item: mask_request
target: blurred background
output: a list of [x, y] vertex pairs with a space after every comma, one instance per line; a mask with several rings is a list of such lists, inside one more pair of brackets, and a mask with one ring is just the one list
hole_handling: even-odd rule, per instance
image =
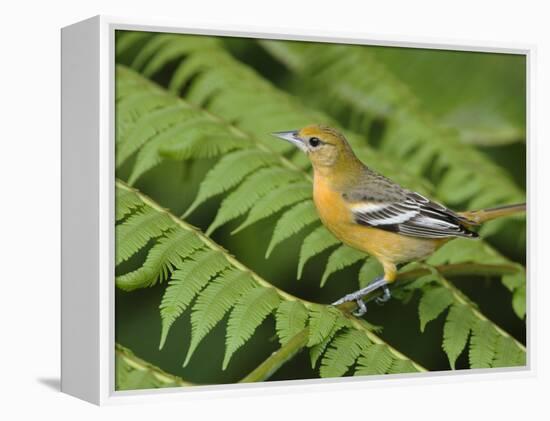
[[[223, 37], [201, 37], [200, 48], [168, 51], [159, 34], [117, 32], [117, 63], [134, 69], [172, 93], [271, 143], [269, 132], [294, 129], [311, 122], [335, 125], [372, 150], [373, 160], [364, 163], [416, 190], [418, 182], [426, 194], [458, 210], [523, 201], [526, 193], [526, 64], [524, 55], [294, 42]], [[116, 291], [116, 341], [131, 349], [137, 355], [168, 372], [195, 383], [231, 383], [239, 380], [279, 347], [272, 317], [268, 317], [247, 345], [249, 352], [237, 352], [227, 370], [221, 371], [226, 323], [222, 321], [205, 339], [187, 367], [181, 365], [190, 341], [190, 311], [177, 320], [162, 351], [158, 350], [161, 322], [158, 308], [166, 284], [130, 292]], [[279, 213], [231, 236], [231, 232], [242, 220], [233, 221], [213, 233], [212, 238], [234, 254], [239, 260], [279, 288], [314, 302], [328, 303], [357, 288], [359, 263], [332, 274], [323, 289], [319, 285], [331, 249], [314, 258], [306, 265], [301, 280], [295, 279], [300, 245], [309, 231], [305, 230], [277, 247], [267, 260], [264, 254]], [[394, 347], [430, 370], [449, 370], [449, 361], [441, 347], [444, 318], [430, 322], [423, 333], [419, 331], [418, 296], [405, 303], [395, 299], [382, 306], [371, 306], [365, 319], [384, 328], [379, 335]], [[181, 215], [194, 199], [202, 179], [217, 159], [203, 159], [180, 162], [165, 160], [135, 180], [134, 186], [177, 215]], [[510, 291], [496, 278], [460, 277], [452, 280], [491, 320], [525, 344], [525, 321], [513, 313]], [[515, 263], [526, 265], [526, 228], [524, 217], [488, 224], [481, 234], [498, 252]], [[270, 381], [319, 377], [311, 367], [308, 353], [304, 350], [274, 374]], [[221, 200], [214, 197], [185, 220], [205, 231], [213, 220]], [[195, 74], [179, 86], [175, 81], [180, 64], [186, 60]], [[148, 251], [144, 250], [117, 269], [121, 274], [139, 266]], [[132, 159], [117, 169], [117, 178], [128, 181], [132, 173]], [[308, 168], [305, 161], [291, 151], [279, 150], [299, 165]], [[460, 355], [456, 368], [468, 368], [467, 352]], [[164, 56], [155, 55], [155, 51], [164, 51]], [[244, 96], [256, 90], [257, 96]]]

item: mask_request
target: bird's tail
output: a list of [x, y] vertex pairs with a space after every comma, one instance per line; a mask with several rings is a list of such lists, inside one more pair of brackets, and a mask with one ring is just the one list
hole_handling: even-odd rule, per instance
[[476, 224], [480, 224], [487, 221], [502, 217], [507, 216], [526, 211], [526, 203], [520, 203], [522, 204], [517, 204], [500, 206], [492, 208], [478, 210], [472, 211], [468, 211], [459, 213], [459, 215]]

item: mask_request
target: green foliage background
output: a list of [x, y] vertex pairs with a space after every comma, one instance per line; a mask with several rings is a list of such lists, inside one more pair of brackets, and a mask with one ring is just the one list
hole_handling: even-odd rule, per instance
[[[483, 242], [453, 240], [424, 265], [404, 268], [419, 275], [394, 289], [394, 298], [384, 306], [371, 305], [364, 321], [324, 305], [370, 281], [380, 269], [374, 261], [340, 244], [320, 225], [311, 203], [310, 169], [304, 156], [268, 134], [313, 123], [331, 124], [343, 131], [365, 163], [404, 185], [461, 210], [524, 201], [526, 180], [525, 57], [513, 55], [162, 34], [118, 31], [116, 45], [117, 285], [116, 297], [117, 389], [154, 388], [244, 381], [298, 379], [347, 375], [357, 375], [525, 365], [525, 299], [526, 223], [524, 215], [489, 223], [481, 231]], [[245, 377], [278, 349], [293, 346], [292, 337], [300, 345], [265, 377]], [[206, 305], [217, 289], [219, 300]]]

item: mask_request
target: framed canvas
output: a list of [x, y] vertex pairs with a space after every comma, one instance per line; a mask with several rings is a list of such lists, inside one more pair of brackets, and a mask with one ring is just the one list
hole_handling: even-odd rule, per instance
[[433, 44], [419, 40], [364, 38], [350, 34], [252, 32], [237, 28], [191, 28], [172, 23], [96, 17], [62, 29], [62, 391], [97, 404], [262, 393], [363, 385], [451, 381], [528, 375], [534, 371], [529, 336], [531, 318], [527, 219], [530, 65], [533, 47], [518, 46]]

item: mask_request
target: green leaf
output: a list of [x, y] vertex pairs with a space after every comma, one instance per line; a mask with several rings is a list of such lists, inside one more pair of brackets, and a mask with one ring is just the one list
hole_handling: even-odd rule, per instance
[[502, 278], [502, 283], [512, 292], [521, 286], [525, 285], [525, 271], [519, 269], [518, 272], [511, 274], [504, 275]]
[[468, 262], [474, 262], [485, 264], [499, 264], [506, 260], [493, 249], [489, 246], [479, 241], [473, 241], [469, 239], [458, 238], [447, 243], [432, 255], [427, 261], [430, 264], [435, 266], [445, 264], [450, 264]]
[[[525, 102], [515, 100], [519, 96], [525, 96], [525, 58], [517, 55], [489, 54], [471, 54], [452, 51], [438, 51], [388, 48], [374, 48], [374, 55], [403, 81], [407, 84], [415, 95], [422, 100], [422, 104], [444, 124], [460, 131], [461, 141], [485, 145], [495, 145], [518, 141], [525, 137]], [[456, 83], [447, 83], [450, 79]], [[495, 73], [495, 68], [502, 69]]]
[[286, 207], [297, 203], [311, 197], [311, 184], [304, 182], [299, 182], [280, 186], [265, 195], [259, 199], [251, 210], [244, 222], [232, 232], [234, 234], [262, 219], [266, 218]]
[[175, 160], [185, 160], [193, 158], [199, 159], [204, 158], [211, 158], [228, 153], [233, 150], [248, 147], [252, 144], [249, 139], [236, 136], [230, 133], [225, 128], [215, 129], [220, 133], [210, 133], [206, 132], [184, 141], [179, 140], [175, 138], [168, 142], [160, 146], [160, 154]]
[[338, 317], [332, 328], [327, 336], [320, 342], [310, 347], [310, 355], [311, 367], [315, 369], [318, 359], [322, 356], [326, 349], [329, 344], [340, 330], [345, 327], [349, 327], [350, 325], [349, 321], [342, 317]]
[[321, 363], [320, 372], [321, 377], [339, 377], [344, 375], [357, 359], [367, 348], [371, 343], [363, 331], [352, 330], [348, 330], [338, 335], [331, 343], [328, 349], [325, 353]]
[[195, 36], [185, 36], [185, 42], [182, 41], [180, 36], [171, 34], [168, 42], [164, 44], [163, 48], [159, 48], [156, 52], [155, 55], [148, 60], [146, 65], [143, 70], [143, 74], [149, 77], [157, 73], [158, 72], [169, 63], [175, 60], [186, 56], [196, 51], [203, 51], [216, 46], [219, 42], [215, 37]]
[[143, 206], [143, 202], [139, 198], [132, 190], [125, 190], [117, 188], [115, 191], [115, 218], [117, 222], [123, 219], [129, 214], [135, 211], [142, 206]]
[[308, 235], [303, 242], [300, 252], [300, 258], [298, 266], [298, 272], [297, 276], [300, 280], [302, 274], [303, 268], [309, 259], [327, 249], [340, 243], [324, 226], [320, 226]]
[[491, 323], [482, 319], [476, 321], [472, 329], [472, 335], [470, 340], [469, 361], [471, 368], [488, 368], [492, 366], [492, 362], [495, 354], [495, 350], [496, 342], [499, 337], [499, 335]]
[[173, 274], [168, 286], [164, 294], [160, 307], [162, 323], [162, 328], [159, 349], [162, 349], [165, 343], [167, 335], [172, 325], [175, 321], [187, 308], [193, 299], [208, 282], [220, 272], [229, 267], [229, 263], [224, 254], [216, 250], [201, 250], [194, 254], [191, 258], [184, 261]]
[[316, 210], [312, 200], [307, 200], [305, 201], [293, 206], [282, 215], [275, 226], [271, 240], [266, 252], [265, 258], [268, 258], [275, 247], [286, 239], [297, 233], [307, 226], [319, 220]]
[[373, 344], [365, 349], [357, 362], [357, 367], [354, 376], [384, 374], [388, 373], [393, 363], [394, 359], [387, 346], [382, 344]]
[[441, 287], [434, 287], [436, 288], [431, 288], [424, 292], [420, 300], [418, 309], [420, 321], [420, 329], [423, 333], [427, 323], [435, 319], [448, 307], [454, 302], [454, 298], [451, 292], [447, 288]]
[[283, 345], [291, 339], [292, 337], [305, 328], [308, 317], [308, 312], [304, 305], [297, 301], [285, 301], [280, 304], [276, 313], [276, 329], [280, 344]]
[[193, 110], [182, 102], [164, 95], [167, 106], [152, 111], [142, 117], [123, 134], [121, 134], [118, 141], [120, 145], [116, 152], [116, 166], [119, 167], [145, 144], [161, 134], [165, 131], [170, 129], [182, 121], [194, 117], [198, 114], [197, 110]]
[[323, 287], [327, 280], [330, 275], [365, 258], [367, 255], [363, 252], [345, 245], [341, 245], [330, 255], [324, 272], [321, 281], [321, 287]]
[[310, 330], [309, 334], [308, 347], [310, 347], [320, 343], [330, 334], [338, 318], [341, 317], [339, 311], [332, 307], [316, 306], [310, 310], [309, 317], [309, 322]]
[[512, 303], [513, 308], [518, 317], [522, 319], [525, 317], [526, 311], [526, 286], [525, 284], [515, 290], [513, 294], [513, 298]]
[[159, 279], [161, 283], [168, 278], [174, 267], [180, 264], [182, 260], [190, 255], [198, 249], [204, 246], [204, 243], [199, 240], [195, 233], [179, 228], [166, 234], [158, 240], [156, 244], [151, 248], [143, 265], [135, 271], [116, 277], [116, 286], [127, 291], [154, 285]]
[[252, 335], [256, 329], [267, 316], [279, 305], [280, 297], [273, 288], [258, 287], [251, 290], [241, 297], [231, 312], [227, 328], [226, 345], [226, 349], [222, 369], [225, 370], [234, 352], [240, 348]]
[[227, 196], [222, 203], [215, 219], [206, 232], [208, 236], [215, 230], [226, 223], [244, 214], [262, 197], [277, 187], [297, 180], [297, 174], [289, 170], [278, 167], [261, 169], [246, 178], [244, 182], [234, 191]]
[[161, 234], [174, 226], [173, 220], [165, 214], [159, 213], [149, 208], [146, 208], [132, 215], [121, 224], [116, 226], [115, 234], [116, 244], [116, 266], [128, 259], [144, 247], [145, 247], [150, 240], [161, 235]]
[[394, 358], [393, 362], [391, 366], [388, 371], [389, 374], [412, 373], [418, 372], [418, 370], [410, 360], [406, 360]]
[[501, 336], [496, 340], [495, 351], [495, 357], [492, 366], [495, 367], [501, 367], [526, 366], [526, 354], [510, 336]]
[[452, 369], [454, 369], [456, 360], [463, 350], [466, 345], [472, 326], [473, 328], [474, 320], [470, 309], [468, 306], [461, 304], [453, 304], [450, 309], [444, 326], [443, 339], [443, 348], [447, 355]]
[[185, 213], [184, 217], [192, 213], [197, 207], [208, 199], [232, 188], [241, 183], [246, 176], [255, 171], [263, 167], [276, 164], [278, 160], [276, 156], [260, 150], [252, 149], [244, 149], [230, 153], [221, 158], [211, 170], [207, 174], [201, 183], [197, 196]]
[[255, 284], [250, 274], [232, 268], [222, 273], [205, 288], [197, 298], [196, 302], [192, 310], [191, 319], [192, 329], [191, 342], [183, 365], [186, 366], [197, 347], [205, 336], [211, 331], [243, 294], [247, 293], [255, 288]]

